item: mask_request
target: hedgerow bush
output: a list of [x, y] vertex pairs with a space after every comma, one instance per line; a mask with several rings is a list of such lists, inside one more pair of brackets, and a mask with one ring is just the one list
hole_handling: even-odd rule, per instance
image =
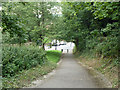
[[37, 48], [38, 47], [28, 46], [19, 46], [21, 47], [17, 46], [3, 46], [2, 51], [3, 55], [2, 58], [3, 64], [2, 73], [3, 77], [9, 77], [13, 76], [20, 71], [31, 68], [32, 67], [34, 67], [38, 65], [38, 64], [42, 65], [46, 60], [47, 62], [46, 53], [46, 52], [41, 49]]
[[101, 52], [101, 56], [102, 55], [105, 57], [110, 57], [117, 58], [118, 56], [118, 43], [117, 45], [118, 41], [117, 43], [117, 37], [107, 37], [105, 38], [107, 39], [102, 42], [97, 44], [96, 47], [96, 52], [99, 52], [97, 53]]

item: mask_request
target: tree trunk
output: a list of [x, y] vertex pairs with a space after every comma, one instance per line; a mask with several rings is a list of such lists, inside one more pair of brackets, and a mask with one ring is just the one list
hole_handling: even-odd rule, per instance
[[42, 46], [43, 50], [45, 50], [45, 43], [43, 43]]
[[80, 50], [79, 49], [79, 39], [77, 37], [74, 42], [76, 47], [76, 51]]
[[[43, 29], [45, 28], [44, 25], [44, 17], [45, 19], [44, 14], [44, 2], [42, 2], [43, 6], [42, 7], [42, 17], [41, 15], [42, 21], [42, 25]], [[45, 51], [45, 45], [43, 37], [43, 32], [44, 30], [42, 30], [42, 35], [41, 37], [42, 37], [42, 45], [42, 47]]]

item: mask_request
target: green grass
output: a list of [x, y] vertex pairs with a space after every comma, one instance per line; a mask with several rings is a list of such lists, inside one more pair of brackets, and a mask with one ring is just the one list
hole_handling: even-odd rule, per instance
[[47, 51], [47, 58], [48, 60], [53, 62], [56, 63], [60, 60], [61, 52], [62, 51], [54, 50], [49, 50], [51, 51]]

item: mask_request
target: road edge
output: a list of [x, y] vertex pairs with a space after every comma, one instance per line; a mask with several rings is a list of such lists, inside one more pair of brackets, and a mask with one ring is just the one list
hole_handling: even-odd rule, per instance
[[96, 77], [99, 81], [97, 82], [104, 83], [103, 86], [106, 88], [112, 88], [112, 85], [110, 81], [101, 73], [94, 69], [94, 68], [84, 64], [84, 63], [81, 62], [77, 59], [76, 58], [77, 61], [80, 65], [88, 70], [89, 70], [93, 73], [95, 73], [92, 75], [96, 76]]
[[26, 88], [34, 88], [43, 83], [44, 82], [45, 82], [49, 79], [54, 75], [56, 71], [59, 67], [62, 62], [64, 54], [62, 54], [60, 58], [59, 62], [57, 62], [57, 65], [55, 69], [54, 69], [50, 72], [45, 75], [42, 76], [42, 78], [38, 78], [38, 79], [31, 82], [31, 85], [30, 83], [27, 87], [23, 87], [23, 89]]

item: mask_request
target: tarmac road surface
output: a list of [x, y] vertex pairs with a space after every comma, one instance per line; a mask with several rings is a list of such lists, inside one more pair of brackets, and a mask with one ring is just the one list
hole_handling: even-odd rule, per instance
[[63, 57], [63, 59], [61, 63], [58, 67], [55, 72], [56, 73], [52, 75], [52, 76], [41, 83], [40, 84], [38, 80], [38, 84], [37, 82], [36, 85], [31, 87], [32, 88], [97, 88], [101, 87], [100, 85], [94, 77], [89, 73], [87, 69], [84, 68], [78, 64], [74, 57], [72, 53], [65, 53]]

